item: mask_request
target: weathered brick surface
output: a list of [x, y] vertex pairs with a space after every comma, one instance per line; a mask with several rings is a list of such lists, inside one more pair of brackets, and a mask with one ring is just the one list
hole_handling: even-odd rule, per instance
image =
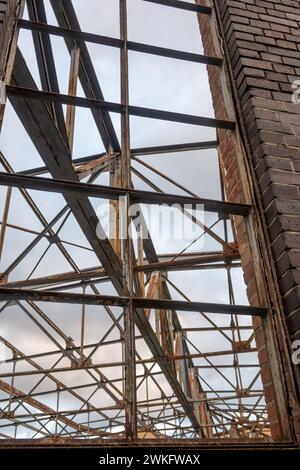
[[[218, 4], [224, 32], [229, 51], [231, 64], [241, 105], [244, 120], [265, 214], [265, 220], [268, 227], [284, 308], [291, 341], [299, 337], [300, 329], [300, 104], [295, 104], [292, 99], [293, 93], [299, 89], [300, 102], [300, 2], [295, 0], [270, 0], [266, 1], [254, 0], [221, 0]], [[266, 378], [268, 371], [263, 369], [262, 373]], [[299, 79], [299, 84], [294, 83]]]
[[[299, 102], [300, 100], [300, 0], [221, 0], [212, 3], [217, 6], [229, 56], [230, 66], [234, 79], [250, 150], [251, 165], [254, 169], [272, 250], [284, 310], [283, 315], [289, 330], [290, 341], [300, 337], [300, 104], [293, 103], [292, 99], [294, 82], [299, 79]], [[245, 202], [245, 195], [241, 186], [239, 173], [228, 134], [224, 131], [220, 133], [220, 151], [225, 171], [226, 193], [229, 201]], [[271, 424], [273, 437], [279, 437], [278, 412], [274, 399], [274, 391], [260, 321], [256, 320], [256, 339], [262, 371], [262, 377]], [[208, 66], [208, 72], [216, 116], [223, 119], [227, 117], [222, 97], [221, 80], [215, 68]], [[249, 251], [245, 248], [241, 250], [242, 265], [250, 303], [255, 306], [257, 293]], [[205, 53], [213, 56], [217, 52], [211, 38], [207, 20], [200, 15], [199, 19]], [[294, 430], [300, 444], [299, 417], [299, 405], [294, 403], [291, 417], [295, 422]], [[242, 223], [236, 227], [236, 235], [239, 246], [246, 246], [247, 240], [245, 230]], [[288, 371], [284, 366], [288, 391], [292, 391], [292, 381]], [[284, 356], [284, 334], [278, 340]], [[205, 0], [198, 0], [198, 3], [205, 4]]]

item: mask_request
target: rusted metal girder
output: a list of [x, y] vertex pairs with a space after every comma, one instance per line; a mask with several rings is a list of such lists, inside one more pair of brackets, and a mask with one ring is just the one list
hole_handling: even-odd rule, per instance
[[28, 287], [49, 286], [54, 285], [66, 282], [70, 282], [80, 280], [86, 280], [90, 279], [99, 278], [107, 279], [106, 273], [103, 268], [94, 267], [89, 269], [84, 269], [79, 272], [73, 271], [65, 273], [60, 274], [41, 277], [24, 280], [7, 282], [5, 287]]
[[[0, 441], [0, 447], [4, 449], [25, 448], [46, 448], [52, 445], [61, 448], [76, 448], [93, 446], [107, 447], [107, 440], [103, 439], [86, 439], [86, 440], [67, 437], [58, 438], [53, 438], [31, 440], [25, 439], [17, 439], [19, 440], [9, 439]], [[210, 449], [216, 451], [216, 440], [212, 439], [202, 440], [201, 442], [190, 439], [178, 439], [180, 438], [170, 439], [140, 439], [135, 444], [136, 447], [159, 448], [166, 448], [175, 450], [179, 448], [187, 449], [204, 450]], [[253, 438], [250, 443], [249, 438], [232, 438], [222, 439], [218, 442], [218, 448], [222, 452], [228, 450], [245, 450], [253, 452], [266, 449], [266, 441], [262, 438]], [[271, 453], [280, 450], [289, 450], [294, 453], [295, 458], [298, 454], [294, 444], [287, 442], [284, 443], [268, 442], [267, 448]], [[110, 443], [110, 447], [123, 448], [129, 447], [127, 442], [121, 439], [115, 438]]]
[[[71, 53], [71, 60], [69, 78], [69, 83], [68, 94], [71, 96], [77, 94], [78, 76], [79, 65], [80, 59], [80, 49], [75, 47]], [[76, 108], [68, 104], [66, 114], [66, 129], [69, 147], [70, 153], [72, 157], [73, 151], [74, 138], [75, 128], [75, 124]]]
[[156, 155], [167, 154], [181, 152], [201, 150], [214, 149], [218, 146], [218, 141], [204, 141], [202, 142], [198, 142], [188, 143], [169, 145], [156, 146], [140, 148], [135, 148], [131, 149], [131, 153], [132, 157], [135, 157], [149, 155]]
[[211, 7], [200, 5], [196, 5], [185, 1], [179, 0], [143, 0], [143, 1], [160, 5], [167, 6], [180, 9], [191, 11], [201, 14], [211, 15], [212, 11]]
[[[95, 197], [112, 200], [117, 200], [122, 197], [128, 195], [132, 203], [136, 202], [146, 204], [160, 204], [184, 206], [185, 205], [193, 207], [202, 206], [204, 211], [216, 213], [245, 216], [249, 215], [251, 209], [249, 205], [236, 203], [232, 203], [189, 196], [185, 196], [151, 192], [132, 189], [112, 187], [85, 183], [81, 183], [66, 179], [53, 179], [37, 177], [33, 177], [19, 174], [17, 175], [0, 172], [0, 185], [17, 187], [57, 193], [70, 194], [80, 194], [84, 197]], [[13, 100], [14, 104], [17, 101]]]
[[6, 232], [8, 216], [11, 198], [12, 190], [12, 188], [8, 188], [6, 194], [5, 202], [2, 219], [0, 234], [0, 261], [1, 259], [4, 242], [5, 232]]
[[[130, 151], [132, 158], [140, 156], [162, 154], [168, 154], [180, 152], [190, 151], [211, 149], [215, 149], [218, 145], [218, 141], [204, 141], [202, 142], [198, 142], [174, 145], [161, 146], [138, 148], [134, 148]], [[119, 153], [108, 154], [105, 152], [100, 154], [83, 157], [74, 159], [72, 161], [75, 167], [83, 165], [87, 165], [95, 163], [99, 160], [109, 155], [109, 159], [114, 158], [120, 155]], [[31, 175], [40, 175], [48, 172], [47, 166], [43, 166], [24, 170], [20, 172], [16, 172], [16, 174]]]
[[[36, 22], [24, 20], [19, 20], [18, 25], [23, 29], [45, 33], [61, 37], [76, 39], [92, 43], [122, 49], [124, 45], [124, 40], [84, 32], [80, 31], [57, 27], [40, 22]], [[143, 53], [192, 62], [210, 65], [221, 66], [222, 64], [222, 59], [203, 55], [166, 48], [130, 41], [126, 41], [128, 50]]]
[[126, 297], [109, 296], [105, 295], [82, 294], [35, 290], [16, 289], [3, 287], [0, 287], [0, 301], [24, 300], [28, 300], [46, 302], [55, 302], [75, 304], [96, 305], [106, 305], [118, 307], [126, 307], [130, 301], [135, 308], [147, 309], [174, 310], [193, 312], [202, 312], [224, 314], [232, 314], [256, 316], [264, 316], [266, 313], [266, 309], [258, 307], [253, 307], [245, 305], [231, 305], [200, 302], [190, 302], [175, 300], [148, 298], [139, 298], [130, 296]]
[[[118, 103], [75, 96], [72, 96], [50, 92], [40, 91], [32, 87], [25, 87], [21, 85], [16, 86], [10, 85], [7, 88], [7, 92], [9, 96], [17, 96], [26, 98], [30, 98], [33, 100], [40, 100], [54, 102], [59, 102], [63, 104], [90, 109], [98, 109], [113, 113], [122, 114], [124, 113], [124, 105]], [[198, 126], [214, 128], [234, 130], [235, 126], [235, 122], [226, 120], [174, 112], [136, 106], [128, 105], [128, 109], [129, 115], [133, 116], [153, 119], [180, 123]]]
[[[182, 144], [162, 146], [147, 147], [141, 148], [134, 148], [130, 150], [132, 158], [140, 156], [162, 154], [167, 154], [188, 151], [202, 150], [211, 149], [215, 149], [218, 145], [218, 141], [205, 141], [201, 142], [198, 142]], [[120, 154], [118, 153], [108, 154], [105, 152], [100, 154], [83, 157], [74, 159], [72, 161], [75, 166], [86, 165], [90, 164], [93, 165], [93, 163], [109, 155], [109, 158], [114, 158]], [[24, 170], [20, 172], [16, 172], [16, 174], [31, 175], [40, 175], [48, 172], [47, 166], [42, 167], [38, 167]]]
[[[128, 301], [124, 311], [124, 352], [125, 368], [124, 372], [125, 378], [124, 388], [125, 412], [125, 432], [129, 441], [135, 441], [138, 435], [137, 408], [137, 394], [136, 371], [135, 354], [136, 356], [135, 333], [134, 308], [132, 300], [134, 293], [133, 260], [134, 254], [130, 230], [130, 219], [128, 210], [129, 204], [129, 196], [125, 195], [125, 214], [121, 214], [120, 203], [118, 202], [116, 223], [119, 227], [119, 219], [123, 218], [125, 235], [122, 240], [121, 252], [116, 254], [120, 254], [123, 261], [123, 271], [129, 295]], [[128, 50], [127, 0], [119, 0], [120, 36], [122, 42], [122, 46], [120, 55], [121, 93], [121, 103], [125, 110], [121, 117], [121, 151], [119, 172], [120, 176], [119, 183], [127, 189], [131, 187], [131, 166], [130, 143], [130, 130], [128, 106], [129, 102]]]
[[229, 253], [221, 252], [217, 252], [213, 253], [204, 253], [200, 255], [196, 256], [184, 257], [184, 259], [175, 259], [167, 261], [161, 261], [158, 263], [150, 263], [136, 266], [134, 269], [136, 271], [151, 272], [156, 271], [171, 271], [176, 270], [195, 268], [199, 265], [205, 264], [222, 262], [229, 263], [232, 261], [239, 260], [240, 256], [238, 252], [227, 252]]

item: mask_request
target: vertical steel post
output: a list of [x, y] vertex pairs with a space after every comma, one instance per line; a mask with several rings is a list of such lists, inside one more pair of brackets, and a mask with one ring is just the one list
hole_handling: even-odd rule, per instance
[[5, 203], [3, 212], [2, 223], [0, 233], [0, 261], [1, 259], [4, 243], [5, 234], [7, 226], [8, 216], [10, 204], [11, 199], [12, 189], [10, 186], [7, 190]]
[[[123, 187], [129, 188], [131, 184], [130, 145], [130, 128], [128, 107], [129, 103], [128, 51], [127, 46], [128, 31], [127, 30], [127, 0], [120, 0], [120, 38], [124, 43], [121, 52], [121, 103], [124, 108], [121, 117], [121, 183]], [[137, 439], [137, 415], [136, 382], [135, 347], [135, 337], [134, 314], [131, 300], [129, 306], [124, 309], [124, 337], [125, 359], [125, 409], [126, 431], [126, 438], [131, 441]], [[123, 271], [130, 297], [133, 297], [133, 267], [132, 262], [133, 252], [133, 248], [130, 231], [130, 227], [129, 208], [130, 200], [127, 194], [125, 201], [121, 208], [122, 218], [126, 225], [123, 229], [122, 234], [123, 239], [122, 248]]]
[[[78, 76], [80, 60], [80, 49], [75, 47], [72, 51], [71, 56], [68, 93], [71, 96], [76, 96], [77, 90]], [[75, 124], [75, 119], [76, 107], [71, 105], [67, 105], [66, 122], [66, 126], [68, 142], [71, 155], [72, 155], [73, 151], [74, 136]]]

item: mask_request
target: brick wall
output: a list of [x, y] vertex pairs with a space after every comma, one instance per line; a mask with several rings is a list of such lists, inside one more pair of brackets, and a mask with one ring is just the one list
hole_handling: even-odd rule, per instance
[[300, 2], [293, 0], [277, 0], [267, 1], [253, 0], [237, 1], [225, 0], [219, 2], [221, 15], [241, 105], [266, 218], [274, 258], [288, 326], [292, 340], [300, 337], [300, 113], [300, 104], [296, 105], [292, 101], [292, 85], [295, 80], [300, 80]]
[[[250, 305], [257, 305], [263, 299], [274, 313], [275, 321], [266, 328], [274, 328], [279, 349], [281, 366], [284, 373], [286, 402], [279, 404], [275, 399], [278, 378], [273, 373], [273, 369], [267, 349], [267, 342], [259, 321], [255, 321], [256, 339], [261, 366], [262, 378], [272, 430], [272, 437], [276, 439], [285, 435], [280, 422], [280, 411], [284, 406], [294, 427], [293, 431], [300, 445], [299, 372], [291, 363], [291, 342], [300, 337], [300, 105], [292, 102], [293, 82], [300, 79], [300, 1], [288, 0], [223, 0], [219, 1], [197, 0], [201, 4], [215, 6], [217, 15], [211, 20], [200, 14], [199, 19], [205, 54], [210, 55], [224, 55], [224, 51], [217, 45], [219, 41], [218, 32], [214, 35], [212, 22], [218, 18], [228, 55], [228, 70], [219, 72], [216, 67], [207, 66], [216, 116], [224, 119], [235, 118], [242, 123], [247, 142], [246, 162], [241, 157], [242, 149], [235, 144], [238, 138], [225, 131], [219, 132], [221, 161], [223, 166], [226, 192], [229, 201], [246, 202], [260, 206], [258, 218], [262, 220], [265, 247], [271, 247], [268, 258], [267, 250], [261, 247], [262, 268], [266, 278], [257, 278], [257, 270], [254, 264], [254, 254], [249, 247], [249, 237], [242, 221], [236, 221], [236, 237], [240, 247], [241, 257]], [[229, 101], [233, 96], [237, 99], [234, 114], [230, 108]], [[234, 84], [229, 93], [224, 82], [230, 83], [230, 74]], [[254, 188], [247, 190], [247, 179], [252, 181]], [[263, 283], [266, 293], [260, 293]], [[247, 164], [252, 170], [247, 172]], [[240, 120], [237, 115], [240, 110]]]

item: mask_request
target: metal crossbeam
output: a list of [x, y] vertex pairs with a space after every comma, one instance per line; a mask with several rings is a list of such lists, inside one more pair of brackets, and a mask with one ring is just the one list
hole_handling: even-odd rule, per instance
[[160, 5], [167, 6], [180, 9], [196, 12], [201, 14], [205, 14], [209, 15], [212, 13], [212, 9], [210, 7], [198, 5], [179, 0], [142, 0], [150, 3], [154, 3]]
[[266, 309], [240, 305], [229, 305], [198, 302], [190, 302], [171, 300], [121, 297], [100, 295], [94, 295], [54, 292], [7, 288], [0, 287], [0, 301], [27, 300], [46, 302], [52, 302], [76, 304], [95, 305], [105, 305], [119, 307], [126, 307], [131, 301], [135, 308], [163, 310], [175, 310], [189, 312], [205, 312], [210, 313], [247, 315], [258, 316], [264, 316], [266, 313]]
[[[60, 103], [92, 109], [94, 108], [120, 114], [124, 114], [126, 106], [121, 104], [88, 98], [79, 97], [42, 91], [32, 88], [27, 88], [19, 86], [7, 86], [6, 88], [8, 96], [13, 97], [22, 97], [34, 100], [40, 100]], [[232, 121], [229, 121], [192, 115], [141, 107], [129, 105], [128, 108], [129, 115], [139, 117], [168, 121], [199, 126], [224, 129], [234, 130], [236, 124]]]
[[31, 189], [65, 194], [80, 194], [86, 196], [95, 197], [112, 200], [117, 200], [128, 195], [131, 201], [146, 204], [161, 204], [172, 205], [203, 206], [203, 210], [210, 212], [248, 216], [251, 210], [250, 206], [243, 204], [238, 204], [187, 196], [182, 196], [150, 192], [131, 189], [117, 188], [92, 184], [75, 182], [67, 180], [52, 179], [19, 175], [7, 174], [0, 171], [0, 185]]
[[[120, 49], [124, 47], [124, 40], [94, 34], [63, 28], [27, 20], [19, 20], [18, 24], [20, 28], [28, 30], [35, 31], [61, 37], [73, 38], [95, 44], [108, 46]], [[139, 43], [131, 41], [126, 41], [127, 50], [143, 53], [197, 63], [211, 65], [222, 66], [222, 59], [198, 54], [181, 51]]]

